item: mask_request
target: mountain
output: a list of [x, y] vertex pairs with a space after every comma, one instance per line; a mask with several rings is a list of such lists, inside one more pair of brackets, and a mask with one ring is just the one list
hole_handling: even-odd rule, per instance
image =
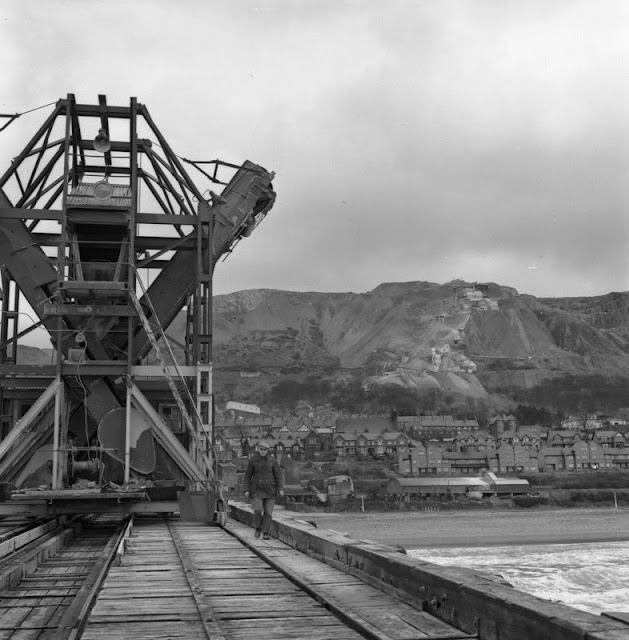
[[[458, 280], [445, 284], [425, 282], [385, 283], [366, 293], [295, 292], [265, 289], [242, 291], [213, 298], [214, 346], [214, 388], [219, 403], [230, 399], [260, 403], [270, 400], [273, 388], [291, 383], [297, 398], [304, 390], [324, 403], [339, 385], [359, 382], [358, 386], [379, 392], [409, 390], [420, 396], [427, 393], [453, 394], [470, 399], [482, 399], [497, 393], [518, 401], [558, 406], [571, 409], [588, 400], [588, 406], [627, 406], [626, 393], [629, 383], [629, 292], [584, 298], [539, 298], [520, 294], [513, 288], [492, 283], [470, 283]], [[50, 365], [51, 351], [20, 347], [19, 360]], [[166, 333], [182, 345], [185, 341], [185, 312], [180, 313]], [[173, 348], [181, 356], [181, 348]]]
[[255, 376], [272, 381], [283, 375], [302, 380], [313, 375], [343, 376], [350, 371], [359, 374], [366, 384], [378, 387], [398, 387], [422, 390], [437, 389], [479, 398], [504, 389], [531, 389], [551, 379], [572, 376], [629, 377], [629, 293], [616, 293], [590, 298], [537, 299], [506, 286], [455, 281], [443, 285], [427, 282], [385, 283], [366, 293], [303, 293], [273, 290], [252, 290], [214, 297], [214, 361], [217, 373], [215, 379], [220, 387], [221, 375], [235, 386], [234, 372], [251, 379]]
[[49, 348], [44, 349], [32, 346], [23, 345], [19, 345], [17, 352], [17, 361], [21, 364], [44, 365], [55, 365], [54, 353], [53, 349]]

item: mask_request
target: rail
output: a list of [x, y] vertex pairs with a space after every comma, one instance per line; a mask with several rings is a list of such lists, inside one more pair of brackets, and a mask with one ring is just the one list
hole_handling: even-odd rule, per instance
[[[81, 532], [57, 550], [39, 551], [37, 566], [22, 566], [12, 585], [5, 578], [0, 595], [0, 637], [51, 637], [73, 640], [129, 640], [133, 638], [210, 638], [214, 640], [237, 640], [254, 637], [258, 640], [439, 640], [629, 640], [629, 626], [623, 616], [596, 616], [521, 593], [488, 575], [468, 570], [439, 566], [410, 557], [395, 548], [348, 537], [278, 513], [273, 519], [270, 540], [254, 538], [250, 505], [233, 502], [227, 522], [221, 527], [164, 516], [138, 516], [132, 521], [109, 517], [94, 518]], [[84, 523], [67, 524], [75, 529]]]
[[59, 640], [73, 640], [79, 638], [97, 594], [109, 568], [116, 558], [116, 553], [129, 521], [116, 517], [100, 517], [100, 518], [82, 517], [64, 523], [45, 533], [28, 545], [5, 558], [0, 569], [0, 637], [54, 637]]

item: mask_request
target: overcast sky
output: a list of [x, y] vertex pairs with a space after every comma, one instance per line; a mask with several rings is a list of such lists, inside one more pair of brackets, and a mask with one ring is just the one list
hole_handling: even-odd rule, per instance
[[[108, 104], [128, 106], [131, 95], [144, 103], [176, 154], [195, 159], [251, 160], [275, 172], [276, 205], [261, 226], [215, 272], [217, 294], [258, 287], [306, 291], [369, 291], [382, 282], [468, 280], [497, 282], [537, 296], [585, 296], [628, 290], [629, 48], [629, 2], [625, 0], [420, 0], [416, 1], [266, 0], [4, 0], [0, 6], [0, 113], [21, 112], [75, 93], [78, 102], [96, 104], [99, 92], [107, 95]], [[3, 173], [47, 115], [46, 109], [25, 115], [0, 134], [0, 169]]]

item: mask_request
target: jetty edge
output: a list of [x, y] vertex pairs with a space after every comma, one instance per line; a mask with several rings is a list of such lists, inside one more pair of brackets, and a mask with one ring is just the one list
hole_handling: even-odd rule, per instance
[[[599, 616], [556, 603], [516, 590], [498, 577], [471, 569], [446, 567], [408, 556], [403, 549], [367, 540], [358, 540], [336, 531], [324, 529], [306, 521], [277, 512], [273, 517], [271, 528], [272, 536], [307, 555], [354, 576], [375, 587], [470, 634], [475, 634], [481, 640], [629, 640], [629, 625], [621, 620], [626, 614], [603, 613]], [[249, 504], [230, 501], [228, 516], [242, 523], [253, 527], [253, 512]]]

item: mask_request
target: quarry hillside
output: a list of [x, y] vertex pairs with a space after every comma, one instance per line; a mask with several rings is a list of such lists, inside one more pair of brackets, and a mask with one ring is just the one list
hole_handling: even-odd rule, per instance
[[[605, 379], [629, 377], [629, 293], [615, 293], [589, 298], [538, 299], [505, 286], [457, 281], [442, 285], [428, 282], [385, 283], [366, 293], [329, 293], [249, 290], [214, 298], [214, 351], [217, 376], [235, 374], [253, 384], [256, 377], [270, 381], [284, 375], [303, 380], [311, 375], [358, 374], [367, 386], [400, 387], [424, 391], [436, 389], [480, 398], [503, 389], [531, 389], [553, 378], [565, 376], [601, 376]], [[238, 383], [232, 376], [232, 386]]]
[[[232, 398], [259, 403], [281, 381], [291, 380], [303, 383], [326, 380], [333, 385], [352, 378], [368, 389], [409, 389], [421, 394], [433, 391], [480, 399], [492, 394], [517, 395], [529, 391], [529, 399], [554, 393], [551, 382], [567, 378], [597, 379], [603, 386], [615, 383], [618, 389], [629, 379], [629, 292], [582, 298], [537, 298], [497, 284], [455, 281], [445, 284], [425, 282], [385, 283], [366, 293], [295, 292], [265, 289], [243, 291], [214, 297], [214, 389], [220, 401]], [[185, 312], [180, 313], [166, 332], [179, 343], [184, 343]], [[35, 364], [38, 350], [25, 347], [20, 356]], [[51, 355], [41, 354], [47, 364]], [[174, 348], [183, 361], [181, 348]]]

